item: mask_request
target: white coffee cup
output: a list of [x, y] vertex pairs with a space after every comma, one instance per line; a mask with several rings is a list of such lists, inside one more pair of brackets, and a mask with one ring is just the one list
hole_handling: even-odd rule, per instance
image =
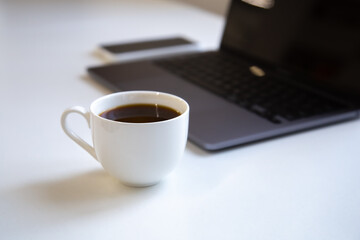
[[[126, 92], [120, 92], [104, 96], [94, 101], [90, 106], [90, 112], [80, 106], [74, 106], [64, 111], [61, 118], [61, 124], [64, 131], [70, 138], [92, 155], [95, 159], [101, 163], [105, 170], [126, 185], [140, 187], [153, 185], [159, 182], [172, 171], [181, 159], [186, 145], [188, 131], [189, 111], [189, 106], [186, 101], [176, 96], [165, 93], [150, 91], [128, 91]], [[147, 123], [131, 123], [109, 120], [100, 116], [101, 113], [110, 109], [129, 104], [156, 104], [166, 106], [179, 112], [179, 116], [167, 120]], [[91, 129], [93, 145], [86, 142], [68, 127], [66, 119], [70, 113], [76, 113], [82, 115], [87, 121]]]

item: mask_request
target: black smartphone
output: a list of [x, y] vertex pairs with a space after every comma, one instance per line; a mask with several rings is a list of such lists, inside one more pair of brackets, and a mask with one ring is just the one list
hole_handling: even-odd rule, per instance
[[172, 38], [167, 38], [146, 40], [142, 40], [130, 42], [126, 42], [100, 45], [98, 51], [105, 60], [110, 61], [126, 61], [142, 59], [147, 58], [155, 58], [165, 56], [198, 51], [199, 49], [198, 45], [194, 42], [190, 40], [183, 37], [170, 37]]

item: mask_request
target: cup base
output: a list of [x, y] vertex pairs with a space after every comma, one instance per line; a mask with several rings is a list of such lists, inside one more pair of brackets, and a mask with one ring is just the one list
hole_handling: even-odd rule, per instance
[[134, 183], [123, 182], [121, 183], [125, 185], [125, 186], [137, 188], [141, 188], [150, 187], [155, 185], [159, 183], [161, 181], [157, 181], [157, 182], [140, 184]]

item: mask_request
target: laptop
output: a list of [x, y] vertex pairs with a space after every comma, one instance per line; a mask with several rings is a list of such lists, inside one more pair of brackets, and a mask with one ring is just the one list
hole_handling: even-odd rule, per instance
[[230, 5], [220, 47], [217, 51], [202, 52], [170, 57], [124, 63], [117, 63], [87, 68], [90, 76], [114, 91], [133, 90], [151, 90], [167, 92], [177, 95], [188, 101], [190, 108], [189, 140], [204, 149], [214, 151], [241, 145], [357, 118], [359, 114], [360, 100], [360, 13], [359, 1], [355, 0], [332, 1], [326, 0], [233, 0]]

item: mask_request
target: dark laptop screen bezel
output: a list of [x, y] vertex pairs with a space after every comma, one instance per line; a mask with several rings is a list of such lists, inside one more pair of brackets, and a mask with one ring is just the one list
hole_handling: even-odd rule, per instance
[[[360, 78], [357, 73], [360, 69], [360, 30], [360, 14], [360, 3], [355, 0], [333, 1], [320, 0], [316, 1], [306, 0], [301, 1], [293, 0], [233, 0], [230, 5], [220, 47], [221, 51], [226, 51], [238, 54], [248, 59], [250, 64], [257, 64], [273, 71], [287, 76], [291, 79], [326, 91], [352, 103], [358, 108], [360, 105]], [[257, 2], [270, 3], [269, 8], [253, 5]]]

